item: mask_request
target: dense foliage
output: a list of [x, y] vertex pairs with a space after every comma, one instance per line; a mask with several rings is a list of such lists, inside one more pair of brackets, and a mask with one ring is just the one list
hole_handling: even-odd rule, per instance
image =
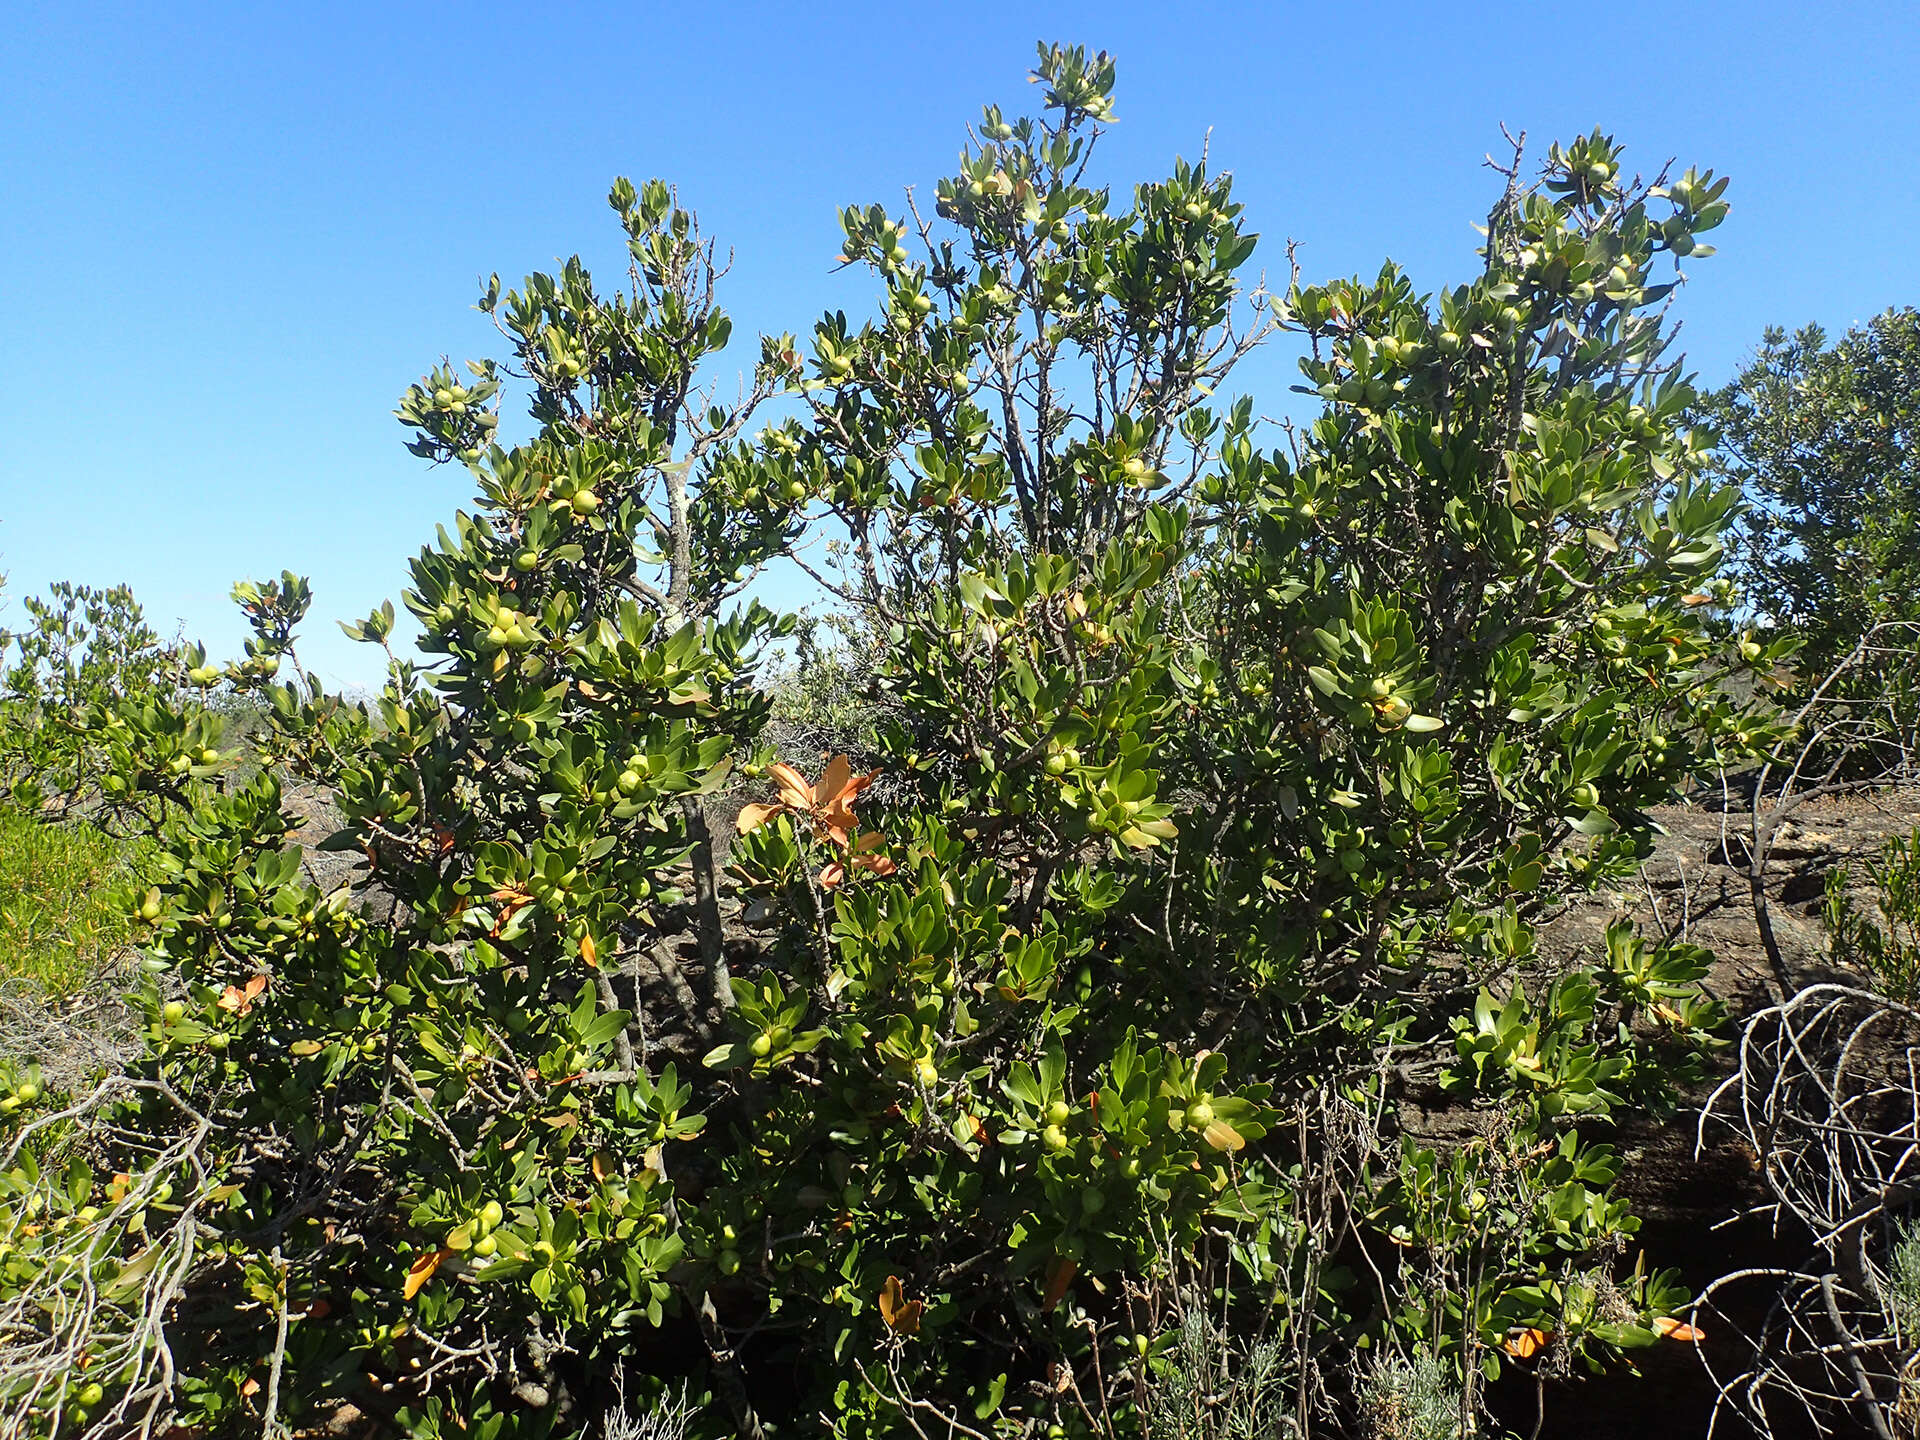
[[[1430, 295], [1401, 273], [1271, 289], [1242, 279], [1257, 246], [1226, 177], [1195, 164], [1119, 195], [1088, 180], [1115, 79], [1108, 57], [1042, 48], [1040, 118], [987, 113], [931, 213], [843, 210], [844, 254], [881, 287], [871, 317], [764, 340], [751, 386], [729, 407], [698, 388], [728, 338], [711, 243], [664, 183], [612, 188], [632, 260], [624, 293], [604, 294], [580, 263], [483, 294], [512, 357], [429, 373], [400, 403], [417, 455], [468, 470], [477, 498], [411, 565], [422, 660], [392, 652], [383, 693], [351, 704], [302, 671], [295, 637], [311, 599], [298, 576], [237, 589], [256, 638], [230, 667], [185, 653], [178, 677], [65, 718], [106, 813], [171, 814], [159, 882], [136, 902], [152, 973], [142, 1059], [66, 1110], [16, 1078], [0, 1187], [0, 1395], [40, 1433], [380, 1424], [423, 1435], [572, 1433], [691, 1385], [705, 1432], [1192, 1434], [1193, 1356], [1216, 1340], [1248, 1388], [1220, 1410], [1274, 1434], [1361, 1428], [1368, 1413], [1475, 1416], [1502, 1366], [1603, 1368], [1670, 1331], [1684, 1296], [1634, 1236], [1606, 1129], [1620, 1111], [1668, 1108], [1719, 1024], [1699, 951], [1614, 927], [1596, 952], [1549, 963], [1534, 928], [1560, 899], [1628, 876], [1650, 843], [1649, 805], [1781, 733], [1762, 696], [1776, 653], [1729, 635], [1717, 571], [1737, 495], [1713, 481], [1660, 325], [1675, 266], [1727, 212], [1711, 173], [1634, 178], [1599, 131], [1510, 176], [1476, 278]], [[802, 772], [766, 747], [765, 656], [795, 622], [737, 598], [761, 564], [791, 554], [840, 599], [876, 704], [857, 732], [886, 783], [834, 754]], [[1319, 419], [1278, 434], [1221, 394], [1238, 359], [1280, 329], [1301, 337]], [[234, 693], [264, 710], [245, 777], [228, 736]], [[1412, 1117], [1443, 1102], [1473, 1117], [1465, 1141], [1424, 1139]], [[530, 396], [531, 438], [501, 443], [498, 409], [510, 383]], [[391, 605], [348, 628], [389, 647]]]
[[1770, 327], [1750, 364], [1710, 401], [1705, 415], [1721, 432], [1721, 463], [1730, 480], [1741, 485], [1755, 502], [1739, 530], [1742, 581], [1752, 603], [1768, 619], [1805, 636], [1811, 668], [1823, 674], [1875, 623], [1920, 620], [1920, 519], [1920, 310], [1889, 310], [1830, 345], [1822, 328], [1812, 324], [1791, 335]]

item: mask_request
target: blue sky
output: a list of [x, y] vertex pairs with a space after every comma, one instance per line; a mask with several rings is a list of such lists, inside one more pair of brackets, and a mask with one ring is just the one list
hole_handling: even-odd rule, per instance
[[[1495, 181], [1479, 164], [1505, 124], [1543, 142], [1604, 125], [1650, 170], [1670, 156], [1732, 174], [1734, 210], [1681, 302], [1685, 349], [1707, 383], [1726, 379], [1766, 323], [1846, 325], [1919, 295], [1920, 6], [1735, 4], [898, 5], [35, 5], [13, 0], [0, 18], [0, 555], [12, 598], [59, 578], [132, 583], [163, 630], [180, 623], [224, 655], [240, 636], [225, 594], [234, 579], [294, 568], [315, 581], [308, 659], [334, 682], [372, 680], [372, 655], [333, 627], [401, 589], [406, 559], [469, 494], [460, 474], [414, 461], [390, 412], [400, 390], [437, 358], [501, 353], [474, 301], [477, 275], [517, 276], [577, 251], [612, 279], [621, 251], [603, 196], [614, 174], [667, 177], [738, 257], [726, 294], [744, 367], [758, 330], [803, 330], [823, 308], [865, 306], [871, 282], [832, 270], [835, 205], [885, 200], [946, 173], [982, 102], [1022, 106], [1036, 39], [1102, 46], [1119, 57], [1118, 124], [1105, 146], [1104, 176], [1122, 184], [1155, 177], [1210, 138], [1275, 261], [1291, 235], [1309, 279], [1372, 269], [1392, 255], [1427, 289], [1464, 278]], [[1241, 373], [1269, 411], [1283, 407], [1291, 368], [1279, 353]]]

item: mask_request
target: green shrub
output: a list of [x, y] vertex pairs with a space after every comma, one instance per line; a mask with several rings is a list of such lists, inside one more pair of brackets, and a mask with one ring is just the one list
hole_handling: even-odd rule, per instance
[[[220, 1432], [339, 1424], [350, 1408], [422, 1435], [572, 1433], [681, 1389], [711, 1396], [693, 1432], [1132, 1434], [1171, 1399], [1178, 1296], [1205, 1295], [1261, 1401], [1316, 1426], [1353, 1422], [1363, 1338], [1441, 1356], [1470, 1415], [1483, 1379], [1548, 1347], [1601, 1368], [1681, 1299], [1661, 1272], [1611, 1273], [1637, 1224], [1614, 1188], [1621, 1160], [1592, 1133], [1621, 1110], [1668, 1107], [1717, 1025], [1698, 951], [1612, 929], [1601, 952], [1547, 967], [1532, 927], [1552, 904], [1633, 873], [1653, 833], [1645, 811], [1727, 756], [1762, 753], [1780, 733], [1765, 706], [1733, 698], [1756, 664], [1704, 620], [1734, 495], [1712, 486], [1658, 327], [1663, 265], [1724, 215], [1721, 180], [1629, 181], [1600, 133], [1559, 149], [1495, 208], [1484, 275], [1433, 300], [1402, 276], [1243, 292], [1254, 244], [1226, 178], [1190, 164], [1118, 198], [1083, 179], [1113, 98], [1110, 58], [1042, 47], [1043, 117], [1010, 121], [991, 107], [932, 216], [843, 211], [844, 253], [884, 287], [875, 319], [771, 338], [740, 406], [710, 407], [694, 379], [729, 337], [707, 240], [664, 183], [612, 188], [632, 262], [627, 293], [604, 296], [579, 262], [483, 295], [530, 387], [533, 439], [496, 444], [501, 364], [435, 369], [400, 402], [416, 454], [467, 468], [477, 499], [410, 567], [424, 663], [393, 655], [382, 694], [350, 705], [303, 673], [294, 638], [310, 599], [298, 576], [237, 588], [255, 638], [224, 672], [190, 654], [183, 692], [102, 703], [78, 726], [109, 802], [177, 806], [142, 939], [180, 998], [147, 997], [145, 1057], [110, 1085], [83, 1164], [38, 1167], [70, 1122], [22, 1107], [7, 1156], [5, 1319], [40, 1337], [25, 1358], [0, 1356], [0, 1396], [38, 1430], [175, 1423]], [[767, 748], [762, 656], [795, 622], [735, 599], [751, 573], [823, 525], [844, 539], [834, 585], [869, 656], [884, 792], [840, 755], [802, 773]], [[1323, 418], [1273, 451], [1257, 449], [1251, 400], [1215, 401], [1235, 360], [1279, 326], [1303, 333]], [[1481, 1112], [1471, 1144], [1423, 1145], [1400, 1120], [1422, 1085]], [[736, 774], [756, 788], [722, 873], [702, 802]], [[240, 778], [214, 683], [258, 699], [257, 769]], [[347, 629], [387, 647], [390, 604]], [[780, 394], [789, 416], [750, 434], [751, 412]]]
[[1368, 1368], [1361, 1393], [1371, 1440], [1458, 1440], [1465, 1430], [1459, 1385], [1443, 1360], [1429, 1352], [1416, 1350], [1410, 1357], [1392, 1353], [1383, 1356]]
[[1143, 1430], [1148, 1440], [1273, 1440], [1298, 1433], [1291, 1414], [1293, 1385], [1284, 1372], [1284, 1355], [1278, 1342], [1268, 1337], [1243, 1347], [1206, 1315], [1206, 1297], [1193, 1297], [1172, 1334], [1165, 1341], [1145, 1410]]
[[1910, 836], [1891, 836], [1876, 860], [1868, 861], [1868, 877], [1876, 892], [1874, 913], [1862, 913], [1847, 894], [1852, 875], [1846, 866], [1828, 872], [1825, 894], [1825, 915], [1834, 956], [1866, 973], [1876, 989], [1898, 1003], [1911, 1005], [1920, 999], [1920, 828]]

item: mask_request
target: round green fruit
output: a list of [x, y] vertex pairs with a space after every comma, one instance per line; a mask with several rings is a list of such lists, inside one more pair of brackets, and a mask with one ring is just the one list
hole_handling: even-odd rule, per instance
[[718, 1267], [722, 1274], [730, 1277], [736, 1275], [742, 1267], [742, 1260], [737, 1250], [727, 1249], [720, 1252], [718, 1259]]
[[471, 1248], [473, 1254], [481, 1258], [489, 1258], [497, 1253], [499, 1242], [496, 1236], [488, 1234], [480, 1237], [473, 1244]]
[[35, 1082], [29, 1081], [23, 1083], [16, 1088], [15, 1093], [23, 1104], [31, 1104], [38, 1100], [41, 1094], [41, 1087]]
[[1186, 1114], [1186, 1124], [1189, 1129], [1202, 1130], [1212, 1123], [1214, 1116], [1213, 1107], [1204, 1097], [1193, 1102], [1188, 1108]]
[[1041, 1139], [1046, 1148], [1055, 1153], [1062, 1153], [1068, 1148], [1069, 1140], [1061, 1126], [1050, 1124], [1043, 1129]]
[[479, 1219], [484, 1229], [490, 1230], [499, 1225], [504, 1217], [504, 1207], [496, 1200], [489, 1200], [481, 1209], [479, 1213]]
[[164, 1021], [169, 1024], [177, 1023], [184, 1018], [186, 1007], [181, 1001], [168, 1001], [163, 1007], [162, 1014]]
[[1071, 1108], [1067, 1103], [1061, 1100], [1056, 1100], [1047, 1107], [1047, 1119], [1049, 1124], [1056, 1126], [1063, 1126], [1071, 1116]]
[[1047, 774], [1053, 776], [1063, 775], [1068, 768], [1068, 763], [1064, 753], [1047, 756], [1044, 767]]
[[537, 553], [531, 550], [520, 550], [513, 558], [513, 568], [520, 573], [529, 573], [539, 566], [539, 557]]
[[104, 1399], [104, 1389], [98, 1382], [88, 1384], [79, 1391], [76, 1397], [78, 1404], [89, 1408], [99, 1405]]
[[1096, 1187], [1089, 1186], [1080, 1193], [1080, 1204], [1083, 1215], [1090, 1217], [1099, 1215], [1106, 1208], [1106, 1197], [1103, 1191]]
[[926, 1087], [930, 1087], [938, 1083], [940, 1076], [937, 1068], [931, 1060], [923, 1058], [916, 1063], [916, 1075], [921, 1085]]
[[587, 516], [596, 512], [600, 506], [600, 499], [591, 489], [584, 489], [575, 493], [570, 502], [571, 511], [577, 516]]
[[772, 1043], [769, 1035], [763, 1033], [753, 1037], [749, 1046], [751, 1053], [757, 1058], [764, 1058], [770, 1054]]

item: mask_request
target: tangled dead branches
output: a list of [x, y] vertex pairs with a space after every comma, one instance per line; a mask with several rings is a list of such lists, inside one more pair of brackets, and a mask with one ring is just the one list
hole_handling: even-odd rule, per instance
[[[1864, 1421], [1881, 1440], [1912, 1433], [1920, 1414], [1920, 1365], [1903, 1292], [1920, 1279], [1899, 1261], [1920, 1192], [1920, 1011], [1850, 985], [1815, 984], [1752, 1016], [1742, 1031], [1736, 1071], [1712, 1094], [1701, 1115], [1701, 1141], [1709, 1124], [1727, 1124], [1752, 1147], [1774, 1200], [1767, 1207], [1777, 1227], [1803, 1226], [1809, 1239], [1807, 1257], [1797, 1269], [1759, 1268], [1739, 1271], [1712, 1282], [1697, 1303], [1725, 1333], [1737, 1334], [1744, 1347], [1740, 1371], [1715, 1375], [1717, 1414], [1737, 1412], [1766, 1436], [1800, 1433], [1809, 1421], [1820, 1434], [1855, 1433]], [[1772, 1291], [1759, 1324], [1741, 1324], [1743, 1295], [1757, 1286]]]

